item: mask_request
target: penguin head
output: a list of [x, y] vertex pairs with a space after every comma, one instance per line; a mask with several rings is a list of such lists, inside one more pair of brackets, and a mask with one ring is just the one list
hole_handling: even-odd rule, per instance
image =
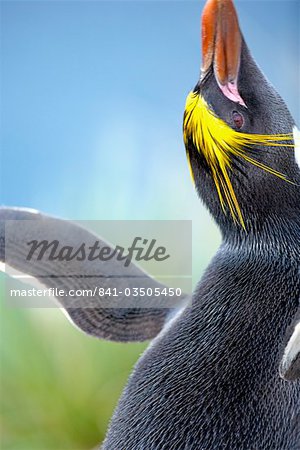
[[222, 230], [248, 230], [272, 220], [284, 218], [289, 219], [300, 216], [300, 198], [299, 193], [300, 171], [295, 158], [295, 144], [293, 135], [294, 121], [283, 100], [266, 79], [252, 57], [240, 30], [237, 16], [232, 0], [207, 0], [202, 17], [202, 44], [203, 62], [201, 76], [194, 89], [187, 97], [183, 127], [184, 139], [191, 172], [198, 193], [220, 226]]

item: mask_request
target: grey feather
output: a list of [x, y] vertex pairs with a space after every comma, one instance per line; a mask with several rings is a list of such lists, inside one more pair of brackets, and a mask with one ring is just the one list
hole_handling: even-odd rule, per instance
[[[125, 287], [136, 286], [150, 287], [154, 289], [164, 287], [131, 262], [125, 271], [124, 264], [114, 258], [108, 261], [91, 262], [87, 260], [83, 261], [56, 262], [46, 261], [26, 260], [28, 249], [25, 243], [33, 239], [43, 239], [45, 234], [48, 240], [58, 239], [71, 245], [75, 246], [84, 241], [87, 246], [96, 239], [107, 246], [98, 236], [70, 221], [62, 220], [39, 213], [24, 209], [12, 208], [0, 208], [0, 260], [18, 271], [31, 275], [46, 287], [53, 288], [62, 288], [67, 292], [71, 289], [93, 289], [99, 284], [106, 289], [113, 286], [123, 293]], [[134, 299], [137, 307], [131, 308], [122, 308], [122, 303], [125, 299], [123, 294], [118, 297], [118, 303], [111, 306], [112, 301], [111, 297], [93, 297], [91, 307], [81, 307], [84, 301], [88, 304], [91, 299], [69, 297], [57, 298], [74, 324], [86, 333], [99, 338], [116, 341], [141, 341], [154, 338], [162, 329], [173, 312], [173, 308], [157, 307], [138, 307], [140, 298]], [[22, 227], [17, 227], [15, 233], [9, 233], [10, 243], [5, 235], [5, 221], [22, 221]], [[5, 246], [11, 249], [5, 257]], [[160, 299], [155, 298], [157, 305]], [[149, 302], [154, 299], [148, 298]], [[38, 226], [42, 222], [42, 227]], [[180, 299], [184, 301], [184, 296]]]

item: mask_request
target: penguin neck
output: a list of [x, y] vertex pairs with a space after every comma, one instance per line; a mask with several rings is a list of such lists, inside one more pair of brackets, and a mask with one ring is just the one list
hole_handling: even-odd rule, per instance
[[286, 256], [296, 260], [299, 265], [300, 257], [300, 245], [299, 241], [300, 229], [300, 214], [293, 219], [280, 216], [269, 216], [267, 220], [263, 221], [257, 220], [251, 220], [251, 222], [246, 230], [236, 227], [225, 227], [221, 229], [223, 241], [223, 246], [232, 250], [237, 251], [243, 250], [244, 252], [264, 254], [270, 255], [270, 253], [279, 256]]

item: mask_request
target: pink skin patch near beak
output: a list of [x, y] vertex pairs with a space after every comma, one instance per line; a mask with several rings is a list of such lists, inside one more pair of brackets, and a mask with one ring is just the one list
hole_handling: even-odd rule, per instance
[[234, 82], [229, 82], [227, 83], [228, 84], [222, 85], [218, 82], [218, 84], [221, 90], [225, 96], [229, 99], [234, 102], [236, 102], [243, 106], [247, 108], [246, 104], [245, 103], [239, 93], [238, 90], [236, 81]]

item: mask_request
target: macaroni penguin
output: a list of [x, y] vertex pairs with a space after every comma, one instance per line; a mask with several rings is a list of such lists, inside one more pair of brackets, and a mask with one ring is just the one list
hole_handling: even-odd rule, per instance
[[[170, 327], [159, 335], [139, 361], [126, 387], [113, 417], [103, 449], [158, 450], [234, 449], [295, 450], [300, 448], [300, 381], [287, 382], [281, 378], [278, 370], [288, 327], [296, 316], [300, 294], [300, 172], [296, 157], [297, 146], [295, 124], [283, 100], [266, 79], [252, 57], [240, 30], [236, 12], [232, 0], [207, 0], [202, 17], [202, 40], [203, 62], [201, 78], [187, 98], [183, 127], [184, 140], [192, 177], [199, 195], [220, 227], [223, 239], [220, 247], [194, 292], [190, 305], [177, 315]], [[295, 331], [286, 347], [286, 356], [293, 344], [299, 353]], [[284, 376], [285, 355], [280, 375]]]
[[[112, 418], [102, 450], [212, 450], [217, 449], [244, 450], [295, 450], [300, 448], [300, 371], [299, 366], [300, 344], [299, 340], [300, 256], [300, 172], [297, 160], [299, 154], [296, 126], [283, 100], [265, 78], [252, 57], [240, 30], [235, 9], [232, 0], [207, 0], [202, 17], [202, 40], [203, 62], [200, 80], [187, 98], [183, 122], [183, 134], [190, 171], [198, 193], [219, 226], [222, 234], [222, 243], [191, 297], [182, 297], [187, 304], [175, 314], [169, 309], [148, 310], [102, 309], [100, 300], [97, 308], [70, 308], [63, 304], [71, 320], [85, 332], [101, 338], [119, 341], [154, 339], [135, 367]], [[32, 220], [41, 220], [51, 236], [68, 237], [73, 243], [93, 240], [95, 236], [75, 224], [21, 209], [3, 208], [0, 212], [0, 260], [39, 279], [50, 288], [65, 282], [56, 271], [66, 269], [38, 261], [38, 268], [24, 259], [26, 239], [30, 236]], [[5, 220], [24, 220], [22, 233], [9, 236], [14, 251], [5, 256]], [[106, 265], [99, 263], [97, 270], [105, 275], [107, 283], [118, 282], [112, 275], [121, 268], [115, 260]], [[88, 260], [80, 268], [83, 275], [91, 270]], [[71, 279], [66, 282], [80, 289], [82, 281]], [[147, 285], [157, 287], [156, 281], [145, 277]], [[141, 276], [134, 264], [131, 269], [134, 276]]]

